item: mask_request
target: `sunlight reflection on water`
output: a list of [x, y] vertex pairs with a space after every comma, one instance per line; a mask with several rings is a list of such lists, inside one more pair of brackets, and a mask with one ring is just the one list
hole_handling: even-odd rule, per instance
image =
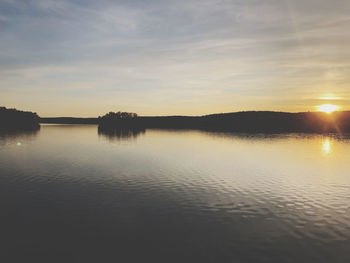
[[331, 143], [329, 138], [326, 138], [323, 142], [322, 149], [324, 154], [327, 155], [331, 153]]

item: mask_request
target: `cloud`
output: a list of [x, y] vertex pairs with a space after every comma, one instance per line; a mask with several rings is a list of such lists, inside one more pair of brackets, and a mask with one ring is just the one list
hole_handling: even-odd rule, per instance
[[[96, 103], [95, 109], [103, 111], [114, 104], [132, 108], [142, 114], [168, 113], [191, 114], [191, 106], [182, 107], [192, 101], [194, 113], [217, 111], [235, 110], [258, 107], [276, 109], [304, 110], [314, 101], [302, 99], [311, 94], [317, 98], [325, 93], [341, 94], [344, 98], [350, 82], [350, 53], [347, 47], [350, 37], [348, 33], [350, 4], [347, 0], [311, 0], [306, 2], [301, 0], [268, 0], [264, 1], [248, 0], [215, 0], [123, 1], [37, 0], [33, 1], [7, 0], [0, 3], [0, 94], [4, 102], [19, 107], [24, 102], [40, 113], [49, 112], [60, 116], [60, 104], [62, 100], [79, 101], [77, 115], [93, 115], [88, 110], [90, 103]], [[49, 102], [56, 110], [39, 105], [37, 97]], [[33, 92], [41, 95], [21, 98], [21, 94], [27, 94]], [[347, 99], [340, 102], [347, 106]]]

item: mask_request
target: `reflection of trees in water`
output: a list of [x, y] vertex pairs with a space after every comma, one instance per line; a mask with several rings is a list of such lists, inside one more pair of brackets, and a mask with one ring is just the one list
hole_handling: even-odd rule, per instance
[[20, 130], [4, 131], [0, 131], [0, 145], [4, 145], [8, 143], [20, 141], [25, 140], [23, 141], [27, 141], [35, 139], [38, 134], [40, 130], [40, 125], [38, 128], [30, 130]]
[[103, 136], [109, 139], [110, 140], [124, 140], [136, 138], [138, 136], [145, 133], [145, 129], [143, 128], [124, 127], [116, 128], [105, 128], [99, 127], [98, 130], [98, 134]]
[[40, 125], [38, 128], [29, 130], [20, 130], [4, 131], [0, 131], [0, 138], [8, 138], [25, 137], [35, 137], [38, 133], [40, 130]]

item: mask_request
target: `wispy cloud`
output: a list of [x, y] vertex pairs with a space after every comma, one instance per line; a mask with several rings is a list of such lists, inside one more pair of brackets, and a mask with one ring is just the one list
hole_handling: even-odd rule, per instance
[[248, 0], [225, 0], [113, 1], [65, 0], [61, 1], [45, 0], [26, 1], [18, 0], [1, 0], [0, 6], [0, 95], [2, 104], [19, 107], [24, 105], [45, 115], [63, 115], [70, 109], [74, 115], [94, 115], [113, 109], [128, 109], [144, 114], [200, 114], [215, 111], [231, 111], [245, 109], [278, 109], [298, 111], [311, 109], [320, 97], [330, 94], [343, 99], [337, 101], [345, 108], [349, 106], [348, 102], [350, 78], [349, 23], [350, 2], [346, 0], [309, 0], [268, 0], [264, 1]]

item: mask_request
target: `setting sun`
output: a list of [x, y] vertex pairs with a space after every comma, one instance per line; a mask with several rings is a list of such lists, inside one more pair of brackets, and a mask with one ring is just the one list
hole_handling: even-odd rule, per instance
[[326, 104], [318, 106], [318, 111], [327, 113], [329, 114], [339, 109], [339, 107], [335, 105], [329, 104]]

